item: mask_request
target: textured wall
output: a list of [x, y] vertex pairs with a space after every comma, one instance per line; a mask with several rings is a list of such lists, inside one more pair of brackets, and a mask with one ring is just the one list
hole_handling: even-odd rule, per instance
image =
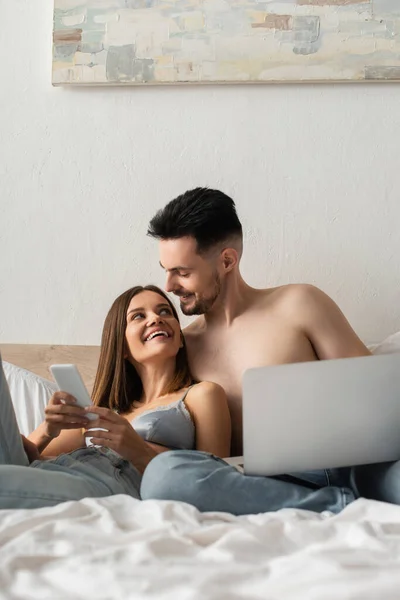
[[314, 282], [334, 297], [365, 341], [375, 341], [400, 328], [400, 170], [399, 166], [400, 88], [394, 85], [278, 86], [71, 89], [50, 87], [52, 8], [47, 0], [0, 0], [2, 69], [0, 91], [0, 152], [1, 210], [0, 229], [0, 340], [4, 342], [58, 343], [98, 343], [104, 315], [114, 297], [133, 283], [163, 282], [155, 243], [145, 237], [146, 224], [157, 208], [178, 193], [197, 185], [217, 186], [235, 197], [246, 231], [246, 249], [242, 266], [249, 282], [257, 286], [296, 281]]

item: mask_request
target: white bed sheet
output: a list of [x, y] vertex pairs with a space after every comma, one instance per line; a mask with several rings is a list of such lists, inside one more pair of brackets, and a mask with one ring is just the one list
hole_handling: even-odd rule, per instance
[[95, 599], [223, 600], [243, 598], [269, 600], [348, 600], [398, 600], [400, 596], [400, 507], [360, 499], [336, 516], [289, 509], [255, 516], [237, 517], [221, 513], [200, 513], [191, 506], [179, 502], [137, 501], [125, 496], [66, 503], [53, 508], [3, 511], [0, 515], [0, 599]]

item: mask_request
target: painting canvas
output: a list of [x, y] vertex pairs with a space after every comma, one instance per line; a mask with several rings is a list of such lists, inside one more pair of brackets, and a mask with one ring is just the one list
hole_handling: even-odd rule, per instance
[[279, 82], [302, 81], [400, 81], [400, 0], [174, 0], [54, 0], [53, 84], [138, 84]]

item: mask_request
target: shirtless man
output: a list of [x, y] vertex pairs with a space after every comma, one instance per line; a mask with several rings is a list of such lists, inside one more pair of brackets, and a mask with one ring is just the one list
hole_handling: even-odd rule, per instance
[[[150, 223], [148, 234], [160, 240], [160, 264], [167, 274], [166, 290], [179, 296], [182, 313], [189, 315], [201, 315], [184, 330], [193, 375], [198, 380], [209, 380], [220, 384], [227, 391], [232, 421], [232, 455], [242, 455], [242, 401], [241, 384], [244, 371], [257, 366], [368, 355], [369, 351], [357, 336], [336, 304], [323, 292], [311, 285], [287, 285], [263, 290], [252, 288], [242, 278], [239, 267], [243, 248], [242, 229], [233, 200], [218, 190], [196, 188], [178, 197], [157, 213]], [[361, 492], [355, 488], [354, 469], [344, 473], [317, 473], [300, 479], [314, 486], [313, 490], [297, 485], [288, 476], [278, 479], [245, 477], [229, 467], [228, 480], [222, 480], [220, 463], [199, 453], [164, 453], [148, 470], [142, 496], [183, 499], [203, 510], [227, 510], [238, 513], [249, 512], [286, 506], [298, 506], [337, 511]], [[207, 488], [207, 500], [199, 482], [217, 471], [228, 493], [214, 497]], [[245, 499], [254, 483], [253, 494], [263, 497], [262, 503], [250, 504]], [[234, 505], [228, 500], [234, 488], [238, 492], [238, 485], [243, 496]], [[161, 484], [160, 467], [171, 469], [167, 483]], [[172, 467], [191, 465], [192, 488], [188, 484], [188, 469], [177, 469]], [[183, 498], [179, 472], [185, 472], [186, 490]], [[361, 485], [365, 468], [358, 467], [357, 482]], [[271, 504], [264, 500], [268, 494], [276, 499]], [[325, 485], [336, 481], [341, 489]], [[324, 496], [320, 503], [315, 494]], [[315, 484], [322, 486], [316, 493]]]

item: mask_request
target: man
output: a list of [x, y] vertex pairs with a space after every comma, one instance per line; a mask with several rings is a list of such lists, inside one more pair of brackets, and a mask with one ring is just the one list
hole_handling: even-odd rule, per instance
[[160, 239], [160, 262], [167, 275], [166, 290], [179, 296], [181, 309], [185, 315], [201, 315], [184, 332], [189, 354], [191, 369], [196, 379], [214, 381], [224, 388], [228, 396], [232, 419], [233, 434], [232, 455], [242, 455], [242, 427], [241, 384], [244, 371], [249, 368], [266, 365], [366, 355], [371, 354], [357, 336], [335, 303], [317, 288], [307, 285], [289, 285], [263, 290], [251, 288], [242, 278], [239, 267], [243, 248], [242, 228], [232, 199], [219, 191], [200, 188], [187, 192], [171, 202], [154, 217], [150, 224], [149, 235]]
[[[148, 234], [160, 240], [160, 263], [167, 275], [166, 290], [179, 296], [182, 312], [187, 315], [201, 315], [184, 330], [192, 372], [195, 379], [218, 382], [227, 392], [232, 420], [232, 455], [242, 454], [242, 405], [241, 384], [244, 371], [257, 366], [370, 355], [369, 351], [357, 336], [336, 304], [319, 289], [308, 285], [288, 285], [262, 290], [250, 287], [242, 277], [239, 269], [243, 246], [242, 229], [233, 200], [218, 190], [196, 188], [178, 197], [157, 213], [150, 223]], [[183, 499], [203, 510], [227, 510], [238, 513], [293, 506], [323, 510], [327, 508], [336, 511], [360, 493], [359, 487], [366, 478], [364, 468], [358, 468], [356, 486], [354, 470], [341, 471], [334, 474], [317, 473], [307, 476], [307, 483], [302, 477], [274, 479], [244, 477], [235, 470], [201, 453], [178, 453], [164, 453], [154, 461], [146, 473], [142, 495]], [[248, 502], [250, 487], [252, 496], [268, 495], [274, 502]], [[217, 495], [209, 493], [211, 480], [221, 488]], [[160, 474], [160, 469], [170, 468], [167, 484]], [[323, 487], [336, 481], [341, 489]], [[229, 502], [234, 489], [237, 501]], [[182, 480], [182, 472], [186, 478], [186, 486]], [[368, 482], [372, 480], [368, 470]]]

